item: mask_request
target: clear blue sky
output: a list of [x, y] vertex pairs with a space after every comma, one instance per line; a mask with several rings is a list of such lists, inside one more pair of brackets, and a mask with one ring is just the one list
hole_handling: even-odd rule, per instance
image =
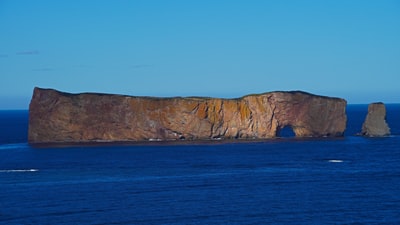
[[322, 0], [318, 1], [284, 0], [240, 1], [228, 0], [136, 1], [40, 1], [0, 0], [0, 109], [27, 109], [34, 86], [53, 88], [68, 92], [101, 92], [133, 95], [238, 97], [246, 94], [280, 90], [302, 90], [316, 94], [341, 97], [347, 99], [349, 103], [368, 103], [381, 100], [386, 103], [400, 103], [400, 0]]

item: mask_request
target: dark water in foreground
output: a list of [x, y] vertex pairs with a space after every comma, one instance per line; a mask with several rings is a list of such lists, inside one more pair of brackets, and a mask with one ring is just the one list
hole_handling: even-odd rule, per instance
[[366, 105], [348, 107], [349, 119], [347, 137], [334, 139], [307, 139], [285, 138], [255, 143], [229, 143], [172, 145], [97, 146], [52, 148], [32, 148], [26, 144], [27, 111], [0, 112], [0, 224], [400, 224], [400, 105], [388, 105], [388, 121], [394, 135], [386, 138], [364, 138], [350, 135], [359, 131], [366, 114]]

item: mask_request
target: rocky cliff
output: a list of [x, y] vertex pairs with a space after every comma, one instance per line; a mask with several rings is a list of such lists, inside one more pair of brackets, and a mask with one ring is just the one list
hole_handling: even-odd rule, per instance
[[390, 129], [387, 123], [386, 122], [386, 109], [384, 104], [379, 102], [380, 103], [371, 103], [368, 107], [368, 113], [364, 122], [362, 126], [362, 130], [361, 134], [365, 136], [372, 136], [370, 137], [379, 136], [385, 136], [390, 135]]
[[346, 126], [346, 101], [342, 99], [319, 96], [298, 91], [292, 92], [274, 92], [245, 96], [241, 98], [229, 99], [190, 97], [184, 98], [179, 97], [171, 98], [137, 97], [119, 95], [91, 93], [73, 94], [65, 93], [50, 89], [35, 88], [29, 109], [29, 123], [28, 142], [34, 143], [81, 142], [114, 141], [182, 140], [216, 139], [225, 138], [259, 139], [276, 137], [280, 130], [286, 126], [291, 126], [296, 136], [303, 137], [342, 136]]

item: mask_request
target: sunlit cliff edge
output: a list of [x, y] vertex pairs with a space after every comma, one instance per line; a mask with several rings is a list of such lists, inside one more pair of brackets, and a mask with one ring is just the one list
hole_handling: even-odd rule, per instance
[[35, 87], [29, 108], [29, 120], [28, 143], [64, 143], [97, 142], [144, 141], [234, 139], [264, 139], [276, 137], [280, 130], [287, 126], [292, 127], [296, 137], [330, 137], [343, 136], [346, 125], [346, 100], [339, 98], [320, 96], [299, 91], [284, 92], [280, 91], [249, 95], [240, 98], [230, 99], [191, 97], [160, 98], [154, 97], [139, 97], [111, 94], [88, 93], [72, 94], [50, 89], [44, 89]]

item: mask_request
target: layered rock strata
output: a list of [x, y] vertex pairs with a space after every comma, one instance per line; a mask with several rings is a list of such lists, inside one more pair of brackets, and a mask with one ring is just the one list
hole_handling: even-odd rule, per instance
[[373, 103], [369, 104], [368, 108], [368, 112], [365, 120], [362, 126], [362, 129], [361, 134], [365, 136], [375, 137], [384, 136], [390, 135], [390, 129], [386, 121], [386, 108], [384, 104], [380, 102], [378, 103]]
[[29, 109], [29, 124], [28, 139], [29, 143], [87, 142], [116, 141], [189, 140], [218, 139], [222, 138], [257, 139], [271, 138], [276, 137], [280, 129], [290, 125], [297, 137], [303, 137], [342, 136], [346, 126], [346, 101], [342, 99], [320, 96], [298, 91], [290, 92], [273, 92], [246, 96], [235, 99], [228, 99], [193, 97], [156, 98], [152, 97], [136, 97], [120, 95], [91, 93], [71, 94], [49, 89], [35, 88]]

